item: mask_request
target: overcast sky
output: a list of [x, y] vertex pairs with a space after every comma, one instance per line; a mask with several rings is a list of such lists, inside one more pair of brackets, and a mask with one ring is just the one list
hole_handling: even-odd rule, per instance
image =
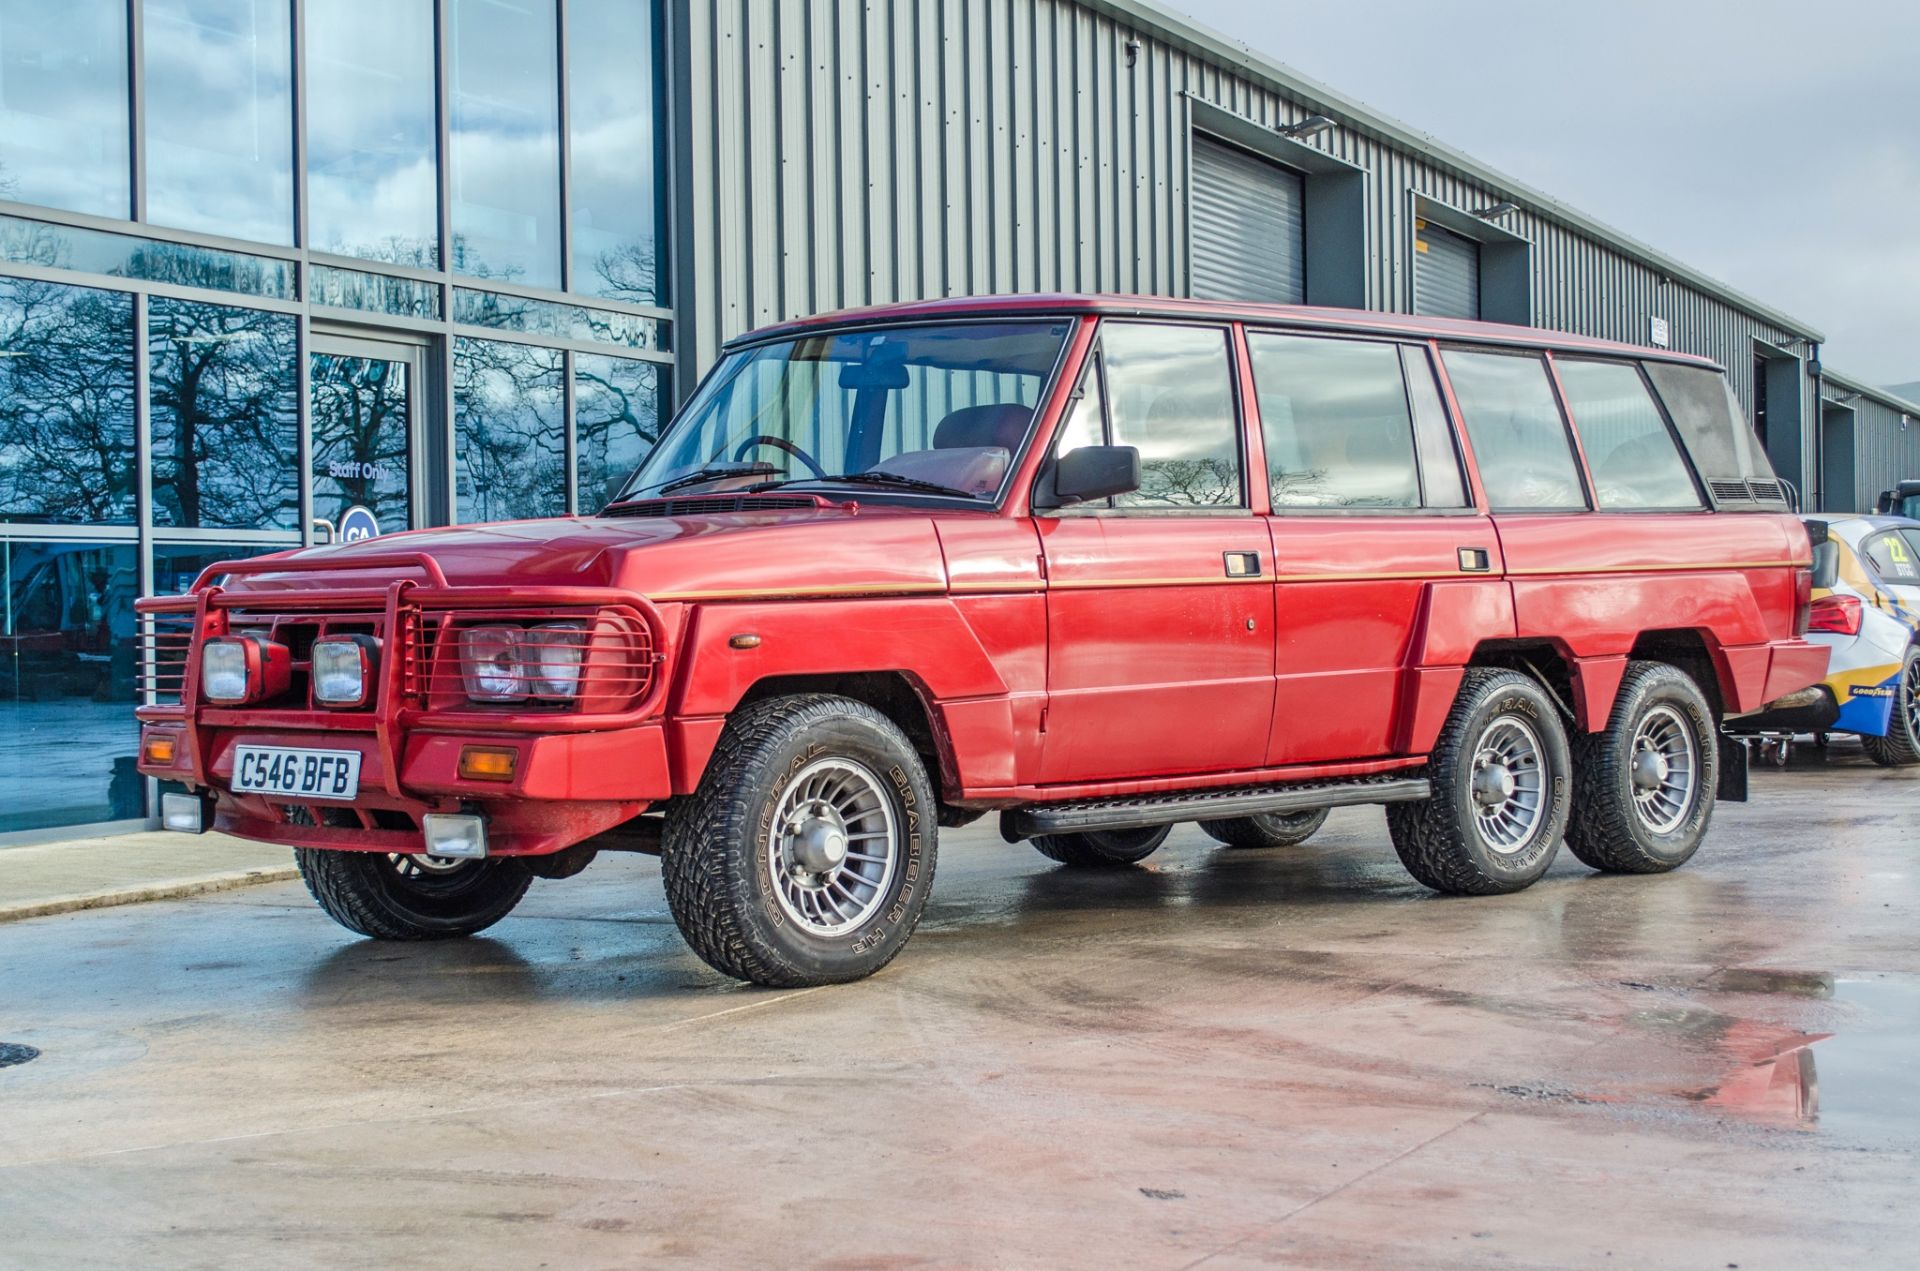
[[1162, 0], [1210, 26], [1824, 331], [1830, 367], [1880, 385], [1920, 380], [1920, 4], [1910, 0], [1589, 0], [1585, 3], [1466, 0], [1342, 0], [1338, 3], [1278, 3], [1274, 0]]

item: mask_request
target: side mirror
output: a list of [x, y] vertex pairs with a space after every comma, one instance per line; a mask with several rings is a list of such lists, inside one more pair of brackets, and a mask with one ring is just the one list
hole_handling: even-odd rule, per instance
[[1035, 492], [1034, 506], [1040, 509], [1055, 508], [1130, 492], [1139, 489], [1141, 482], [1141, 463], [1138, 448], [1131, 446], [1090, 445], [1080, 447], [1061, 455]]
[[1876, 511], [1881, 514], [1892, 514], [1895, 509], [1895, 493], [1891, 490], [1881, 492], [1877, 504]]
[[1808, 534], [1810, 542], [1813, 546], [1818, 547], [1829, 542], [1831, 537], [1828, 523], [1823, 520], [1808, 520], [1802, 523]]

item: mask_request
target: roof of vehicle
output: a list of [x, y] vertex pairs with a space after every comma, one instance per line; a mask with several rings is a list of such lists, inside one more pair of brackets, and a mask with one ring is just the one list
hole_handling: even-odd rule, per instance
[[954, 297], [849, 309], [794, 319], [759, 328], [727, 341], [727, 347], [801, 334], [821, 328], [899, 321], [1011, 315], [1085, 315], [1228, 320], [1281, 324], [1289, 327], [1503, 344], [1570, 352], [1634, 356], [1722, 369], [1709, 359], [1670, 350], [1610, 341], [1534, 327], [1348, 309], [1110, 294], [1034, 293], [1030, 294]]

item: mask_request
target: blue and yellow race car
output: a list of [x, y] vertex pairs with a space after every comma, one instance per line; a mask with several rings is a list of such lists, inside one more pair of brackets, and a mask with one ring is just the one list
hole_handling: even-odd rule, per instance
[[1765, 712], [1728, 720], [1728, 730], [1743, 734], [1848, 733], [1858, 735], [1869, 758], [1884, 766], [1920, 765], [1920, 522], [1900, 516], [1808, 517], [1816, 542], [1824, 525], [1826, 541], [1816, 547], [1810, 639], [1833, 649], [1829, 677], [1821, 684]]

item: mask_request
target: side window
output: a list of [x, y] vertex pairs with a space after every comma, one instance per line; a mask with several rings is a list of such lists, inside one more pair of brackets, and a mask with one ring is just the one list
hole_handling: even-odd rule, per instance
[[1863, 554], [1881, 581], [1890, 585], [1907, 586], [1920, 585], [1920, 555], [1909, 541], [1898, 531], [1887, 531], [1867, 539], [1863, 546]]
[[1409, 346], [1402, 346], [1401, 355], [1406, 374], [1409, 400], [1412, 407], [1426, 506], [1432, 508], [1462, 508], [1471, 506], [1456, 440], [1426, 351]]
[[1593, 480], [1597, 505], [1604, 510], [1699, 509], [1704, 504], [1675, 440], [1635, 366], [1621, 362], [1555, 360], [1576, 430], [1583, 444]]
[[1108, 322], [1102, 327], [1101, 352], [1112, 444], [1137, 446], [1141, 454], [1142, 488], [1116, 499], [1118, 506], [1149, 508], [1234, 508], [1247, 506], [1226, 331], [1222, 328]]
[[1421, 504], [1411, 416], [1398, 348], [1393, 344], [1249, 333], [1248, 343], [1265, 443], [1271, 498], [1275, 508], [1414, 508]]
[[1542, 359], [1538, 356], [1472, 352], [1451, 348], [1442, 354], [1489, 501], [1494, 510], [1585, 510], [1586, 504], [1571, 443]]

